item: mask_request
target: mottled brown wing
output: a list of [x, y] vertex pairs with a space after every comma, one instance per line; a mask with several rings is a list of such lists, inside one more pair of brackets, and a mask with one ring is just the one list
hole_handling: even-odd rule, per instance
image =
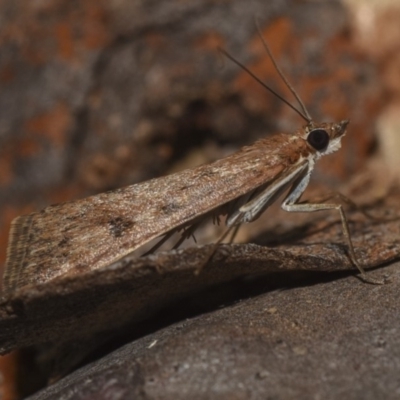
[[40, 212], [16, 218], [11, 229], [4, 280], [4, 289], [9, 292], [25, 285], [43, 282], [68, 272], [72, 274], [103, 267], [117, 260], [151, 240], [220, 206], [274, 179], [289, 167], [298, 162], [287, 150], [288, 135], [275, 135], [269, 139], [265, 139], [234, 154], [210, 164], [76, 201], [48, 207]]

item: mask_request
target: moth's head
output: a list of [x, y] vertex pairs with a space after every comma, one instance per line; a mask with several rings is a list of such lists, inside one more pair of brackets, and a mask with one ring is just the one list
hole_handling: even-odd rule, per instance
[[345, 135], [347, 126], [349, 122], [348, 120], [344, 120], [338, 123], [321, 123], [319, 124], [312, 122], [305, 128], [305, 133], [303, 137], [306, 141], [309, 147], [316, 152], [317, 155], [320, 156], [332, 153], [340, 149], [341, 145], [341, 138]]

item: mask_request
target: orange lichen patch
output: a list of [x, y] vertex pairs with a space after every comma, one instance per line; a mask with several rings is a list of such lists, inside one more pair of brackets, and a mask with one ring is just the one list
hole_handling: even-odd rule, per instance
[[[264, 28], [261, 27], [261, 32], [263, 37], [267, 42], [275, 59], [277, 60], [278, 64], [281, 57], [286, 57], [294, 53], [297, 41], [293, 37], [291, 20], [285, 17], [281, 17], [276, 19], [273, 23]], [[260, 58], [248, 66], [255, 75], [268, 84], [273, 81], [272, 87], [283, 94], [287, 93], [287, 87], [277, 73], [269, 56], [264, 47], [264, 45], [258, 34], [255, 34], [250, 41], [249, 46], [250, 50]], [[271, 97], [259, 83], [255, 82], [253, 78], [243, 70], [238, 75], [234, 83], [235, 90], [246, 92], [250, 90], [253, 94], [261, 99], [267, 99]]]
[[[312, 105], [312, 100], [316, 92], [322, 88], [326, 87], [328, 81], [330, 83], [330, 77], [326, 74], [315, 76], [310, 77], [305, 75], [301, 77], [301, 82], [298, 86], [298, 91], [301, 97], [303, 102], [307, 105]], [[330, 101], [333, 99], [329, 95], [329, 99], [325, 98], [323, 99]]]
[[17, 354], [18, 353], [14, 352], [5, 356], [0, 356], [0, 372], [2, 377], [0, 385], [0, 398], [3, 400], [13, 400], [18, 398], [17, 383], [17, 378], [18, 358]]
[[152, 31], [145, 35], [144, 39], [146, 43], [146, 47], [152, 48], [154, 49], [158, 49], [166, 45], [166, 38], [163, 34], [156, 32]]
[[110, 32], [107, 26], [108, 20], [108, 15], [102, 2], [95, 0], [88, 0], [77, 5], [70, 5], [66, 2], [60, 15], [60, 5], [48, 6], [35, 6], [34, 11], [30, 10], [26, 11], [28, 18], [24, 18], [24, 13], [20, 12], [14, 22], [8, 24], [0, 34], [0, 38], [14, 43], [18, 47], [23, 58], [30, 64], [41, 65], [57, 57], [65, 61], [78, 60], [84, 53], [86, 49], [99, 49], [108, 43], [110, 39]]
[[[271, 106], [272, 102], [272, 98], [264, 88], [257, 82], [248, 75], [245, 71], [241, 71], [236, 78], [233, 83], [233, 87], [234, 91], [240, 93], [243, 99], [243, 104], [246, 109], [252, 112], [256, 113], [260, 113], [267, 109]], [[250, 69], [254, 71], [253, 66], [249, 66]]]
[[338, 62], [342, 55], [346, 55], [351, 54], [354, 58], [357, 54], [357, 49], [352, 42], [347, 31], [344, 31], [334, 36], [327, 42], [326, 47], [329, 51], [324, 52], [324, 61], [329, 65], [334, 65], [339, 67]]
[[84, 31], [83, 37], [83, 41], [85, 48], [92, 49], [96, 49], [101, 48], [107, 44], [110, 39], [109, 30], [107, 26], [108, 22], [108, 19], [106, 10], [100, 6], [100, 2], [96, 0], [91, 2], [87, 1], [83, 3], [85, 8], [84, 15], [82, 23]]
[[39, 152], [40, 148], [40, 146], [36, 138], [32, 137], [23, 137], [18, 140], [18, 155], [24, 157], [31, 157], [35, 155]]
[[333, 72], [333, 79], [338, 82], [340, 81], [344, 82], [346, 81], [350, 83], [354, 82], [356, 70], [352, 67], [347, 66], [344, 64], [338, 64], [340, 65], [336, 65], [332, 72]]
[[[290, 19], [286, 17], [280, 17], [264, 28], [260, 27], [262, 36], [266, 41], [276, 59], [282, 56], [286, 56], [288, 53], [290, 48], [294, 47], [293, 42], [295, 38], [292, 29], [292, 23]], [[249, 49], [253, 52], [259, 55], [265, 54], [265, 48], [258, 34], [255, 34], [252, 38], [249, 44]]]
[[11, 65], [9, 64], [7, 65], [6, 65], [1, 69], [0, 70], [0, 82], [4, 84], [4, 83], [8, 83], [14, 80], [16, 75], [15, 72], [15, 71]]
[[83, 197], [83, 189], [81, 185], [75, 184], [68, 185], [61, 185], [57, 187], [52, 190], [46, 195], [46, 199], [48, 200], [48, 204], [56, 204], [81, 198]]
[[377, 116], [382, 110], [383, 103], [385, 102], [385, 99], [381, 98], [378, 93], [375, 92], [374, 94], [369, 97], [364, 99], [363, 104], [363, 108], [365, 115], [372, 116]]
[[394, 94], [398, 96], [400, 92], [400, 45], [399, 50], [393, 54], [388, 57], [382, 68], [382, 78], [386, 88], [389, 92]]
[[65, 22], [59, 22], [55, 27], [54, 31], [57, 42], [58, 54], [60, 58], [66, 60], [72, 60], [75, 54], [74, 47], [74, 42], [70, 24]]
[[12, 155], [8, 152], [2, 152], [1, 156], [0, 157], [0, 186], [5, 186], [9, 185], [12, 181], [14, 177], [13, 170], [13, 159]]
[[365, 161], [370, 157], [371, 147], [374, 141], [374, 137], [371, 135], [366, 135], [365, 133], [366, 127], [364, 121], [358, 122], [354, 121], [350, 128], [350, 124], [348, 134], [347, 143], [350, 143], [349, 150], [346, 154], [350, 157], [355, 158], [352, 149], [355, 148], [357, 153], [355, 168], [357, 169], [361, 167]]
[[[326, 90], [327, 95], [319, 101], [319, 108], [327, 115], [329, 115], [336, 119], [349, 118], [351, 110], [354, 105], [352, 102], [354, 101], [353, 96], [349, 96], [349, 92], [354, 85], [353, 83], [355, 79], [355, 69], [339, 65], [336, 69], [329, 71], [329, 75], [324, 77], [325, 83], [329, 81], [329, 86]], [[317, 90], [319, 83], [314, 82], [310, 83], [309, 80], [307, 88], [310, 91]], [[344, 88], [349, 88], [348, 90], [344, 90]], [[311, 87], [315, 84], [315, 88]], [[364, 101], [364, 99], [360, 99], [360, 101]]]
[[215, 51], [220, 47], [224, 46], [225, 42], [224, 38], [218, 33], [214, 31], [213, 31], [202, 35], [195, 40], [194, 45], [198, 50]]
[[193, 63], [189, 62], [184, 63], [182, 62], [174, 65], [170, 68], [170, 77], [172, 78], [179, 77], [177, 78], [188, 76], [192, 76], [194, 72], [195, 67]]
[[68, 132], [71, 126], [72, 121], [70, 109], [63, 103], [59, 103], [53, 107], [50, 111], [41, 114], [31, 119], [25, 123], [25, 127], [27, 134], [30, 134], [42, 136], [50, 140], [55, 146], [62, 147], [65, 143]]
[[48, 61], [49, 55], [42, 49], [26, 46], [21, 52], [22, 55], [26, 61], [33, 65], [39, 66], [44, 64]]
[[[46, 24], [39, 23], [33, 18], [29, 18], [25, 21], [17, 21], [10, 27], [8, 40], [16, 45], [20, 50], [21, 57], [27, 62], [34, 65], [42, 65], [49, 61], [53, 56], [54, 45], [53, 47], [54, 37], [53, 32], [50, 32]], [[52, 51], [48, 51], [50, 47]]]
[[[356, 72], [355, 68], [351, 65], [338, 62], [338, 59], [329, 62], [324, 55], [321, 61], [320, 73], [316, 75], [302, 77], [301, 84], [299, 87], [303, 101], [307, 104], [311, 104], [315, 94], [320, 92], [322, 87], [326, 95], [321, 99], [319, 99], [318, 106], [324, 113], [338, 119], [343, 118], [348, 118], [349, 108], [351, 107], [349, 93], [342, 88], [351, 88], [354, 84]], [[334, 54], [338, 57], [339, 54], [345, 52], [351, 58], [350, 50], [342, 49], [340, 42], [336, 42], [338, 48], [334, 51], [329, 46], [329, 54]]]
[[[324, 114], [328, 115], [337, 120], [342, 119], [350, 118], [349, 114], [351, 107], [351, 103], [348, 97], [347, 93], [345, 93], [337, 86], [329, 89], [329, 91], [325, 97], [319, 101], [319, 107]], [[337, 85], [334, 82], [333, 85]]]
[[84, 185], [94, 190], [99, 191], [111, 186], [121, 174], [123, 167], [115, 158], [109, 155], [101, 154], [96, 154], [91, 159], [86, 161], [85, 166], [81, 175], [80, 178]]
[[[241, 93], [242, 96], [246, 98], [246, 102], [254, 112], [262, 112], [266, 109], [268, 109], [275, 100], [274, 96], [255, 80], [244, 70], [239, 70], [239, 72], [233, 83], [234, 90]], [[287, 92], [287, 88], [275, 71], [267, 55], [265, 56], [253, 63], [247, 66], [257, 77], [278, 92], [283, 94], [285, 96]]]

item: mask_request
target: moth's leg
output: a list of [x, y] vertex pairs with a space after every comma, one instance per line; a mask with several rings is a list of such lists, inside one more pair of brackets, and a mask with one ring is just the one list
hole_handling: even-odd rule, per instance
[[[199, 273], [202, 268], [206, 265], [215, 252], [219, 244], [227, 237], [230, 232], [232, 232], [232, 235], [228, 243], [232, 243], [239, 229], [240, 225], [236, 225], [231, 227], [226, 231], [224, 233], [213, 246], [209, 254], [208, 253], [204, 262], [196, 272]], [[176, 249], [187, 239], [192, 236], [198, 227], [202, 223], [202, 219], [184, 229], [179, 239], [171, 249]], [[153, 247], [142, 255], [142, 257], [154, 253], [158, 249], [180, 229], [173, 229], [162, 237]]]
[[[152, 248], [143, 254], [142, 253], [142, 257], [153, 253], [157, 250], [169, 239], [177, 232], [181, 229], [179, 228], [172, 230], [164, 235]], [[182, 233], [180, 238], [176, 244], [174, 245], [172, 249], [176, 249], [177, 248], [181, 245], [183, 241], [187, 239], [192, 235], [199, 225], [200, 224], [199, 222], [193, 224], [185, 229]]]
[[176, 231], [177, 230], [172, 230], [166, 234], [149, 250], [143, 254], [142, 253], [141, 257], [149, 255], [153, 253], [160, 247], [170, 238], [171, 238]]
[[[200, 221], [195, 223], [191, 225], [184, 229], [179, 240], [178, 240], [172, 248], [172, 249], [176, 249], [187, 239], [194, 234], [194, 233], [200, 224], [201, 224], [202, 220]], [[196, 241], [195, 237], [194, 240]]]
[[234, 242], [236, 236], [241, 225], [239, 223], [237, 226], [236, 224], [232, 232], [231, 238], [230, 238], [228, 243], [230, 244]]
[[230, 239], [229, 243], [232, 243], [237, 233], [240, 226], [241, 225], [233, 225], [228, 228], [218, 240], [211, 246], [210, 251], [206, 254], [205, 258], [200, 266], [195, 270], [195, 274], [198, 275], [207, 264], [213, 256], [215, 253], [218, 247], [232, 231], [232, 235]]
[[395, 221], [399, 219], [400, 219], [400, 216], [390, 217], [391, 218], [378, 217], [371, 214], [358, 205], [346, 196], [339, 192], [334, 192], [329, 195], [324, 197], [321, 201], [321, 203], [324, 203], [329, 200], [336, 199], [348, 205], [355, 210], [359, 212], [369, 219], [380, 222], [388, 222]]
[[311, 212], [327, 210], [337, 210], [341, 218], [342, 227], [342, 231], [347, 242], [348, 247], [349, 251], [349, 255], [352, 262], [357, 268], [359, 270], [361, 277], [365, 282], [375, 284], [381, 284], [385, 283], [381, 281], [377, 281], [367, 278], [365, 271], [362, 267], [357, 260], [354, 249], [347, 220], [343, 208], [342, 204], [332, 204], [328, 203], [314, 204], [304, 203], [300, 204], [296, 202], [298, 199], [291, 199], [291, 195], [290, 193], [286, 200], [283, 202], [282, 207], [285, 211], [292, 212]]

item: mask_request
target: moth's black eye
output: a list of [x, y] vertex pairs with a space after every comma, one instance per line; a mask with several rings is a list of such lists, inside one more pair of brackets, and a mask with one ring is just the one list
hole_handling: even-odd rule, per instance
[[319, 151], [324, 149], [328, 146], [329, 140], [330, 139], [328, 134], [325, 130], [321, 129], [316, 129], [312, 131], [308, 135], [307, 139], [308, 143], [317, 150], [319, 150]]

